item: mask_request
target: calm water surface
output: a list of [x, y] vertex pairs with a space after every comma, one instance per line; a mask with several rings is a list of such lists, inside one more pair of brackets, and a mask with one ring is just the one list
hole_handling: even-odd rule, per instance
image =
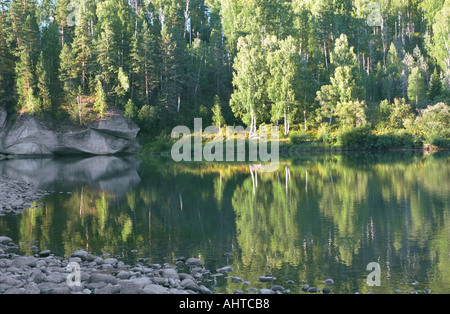
[[[104, 157], [10, 160], [0, 162], [0, 174], [34, 183], [38, 188], [50, 192], [35, 207], [17, 215], [8, 214], [0, 217], [0, 234], [13, 238], [23, 254], [33, 254], [29, 249], [33, 244], [61, 256], [68, 256], [77, 249], [85, 249], [97, 255], [109, 253], [132, 264], [142, 257], [152, 257], [151, 263], [174, 263], [177, 257], [199, 257], [213, 274], [218, 267], [229, 265], [235, 270], [230, 274], [251, 282], [250, 287], [269, 287], [273, 284], [259, 283], [257, 277], [270, 273], [278, 278], [274, 283], [282, 285], [293, 293], [302, 293], [300, 287], [306, 284], [322, 288], [324, 279], [333, 278], [335, 283], [331, 287], [333, 293], [408, 293], [412, 291], [430, 289], [432, 293], [450, 293], [450, 155], [446, 153], [427, 155], [409, 152], [404, 153], [301, 156], [281, 162], [277, 173], [260, 173], [249, 164], [227, 163], [176, 163], [164, 158]], [[247, 289], [239, 283], [231, 283], [226, 277], [216, 277], [208, 287], [219, 293], [231, 293], [236, 289]], [[377, 261], [381, 267], [381, 287], [370, 287], [366, 284], [367, 264]], [[295, 284], [286, 284], [286, 280], [293, 280]]]

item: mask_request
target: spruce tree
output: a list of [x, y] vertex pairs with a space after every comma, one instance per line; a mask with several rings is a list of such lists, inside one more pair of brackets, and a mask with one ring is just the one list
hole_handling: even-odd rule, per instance
[[104, 90], [103, 85], [100, 79], [97, 79], [96, 89], [95, 93], [95, 97], [94, 110], [98, 113], [101, 118], [103, 118], [106, 112], [107, 108], [107, 103], [106, 94]]
[[41, 52], [36, 65], [37, 87], [40, 105], [40, 110], [43, 112], [50, 112], [52, 108], [51, 103], [50, 92], [49, 88], [48, 77], [45, 67], [43, 53]]
[[79, 8], [78, 23], [75, 29], [75, 36], [73, 40], [72, 47], [72, 52], [75, 57], [75, 66], [77, 73], [78, 80], [80, 83], [83, 92], [86, 91], [88, 82], [88, 74], [92, 69], [91, 62], [92, 64], [92, 57], [93, 51], [92, 42], [92, 38], [89, 32], [88, 15], [84, 0], [82, 0]]
[[438, 72], [436, 67], [431, 77], [429, 92], [429, 97], [432, 101], [433, 100], [437, 98], [441, 95], [442, 91], [442, 84], [439, 73]]
[[71, 44], [66, 43], [62, 49], [60, 55], [60, 73], [59, 78], [63, 86], [64, 97], [66, 100], [70, 99], [73, 94], [74, 96], [76, 89], [77, 91], [77, 86], [75, 80], [77, 76], [76, 66], [75, 62], [74, 53], [73, 55]]
[[220, 128], [225, 124], [225, 120], [223, 116], [221, 103], [220, 98], [217, 94], [214, 98], [214, 104], [212, 110], [213, 115], [212, 117], [212, 121], [214, 125], [219, 127]]
[[37, 100], [34, 95], [35, 82], [34, 84], [35, 73], [33, 68], [31, 56], [28, 48], [25, 44], [20, 54], [20, 58], [16, 64], [16, 86], [18, 99], [17, 103], [20, 111], [25, 112], [32, 114], [36, 113], [39, 109], [39, 104]]

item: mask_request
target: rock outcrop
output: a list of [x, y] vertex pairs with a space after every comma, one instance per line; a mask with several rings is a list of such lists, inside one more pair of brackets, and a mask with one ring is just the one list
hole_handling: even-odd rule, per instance
[[112, 114], [107, 118], [103, 120], [93, 122], [85, 127], [73, 128], [60, 128], [57, 130], [48, 126], [41, 120], [34, 116], [24, 115], [13, 121], [8, 121], [6, 111], [4, 107], [0, 106], [0, 154], [7, 155], [30, 156], [87, 154], [94, 155], [111, 155], [121, 153], [135, 153], [139, 145], [137, 139], [137, 135], [140, 129], [137, 125], [129, 121], [121, 114]]

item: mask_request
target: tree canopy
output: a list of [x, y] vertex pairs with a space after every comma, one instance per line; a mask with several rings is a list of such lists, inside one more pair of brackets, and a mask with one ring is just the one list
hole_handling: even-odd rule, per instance
[[[52, 117], [72, 116], [74, 104], [80, 107], [79, 113], [102, 116], [106, 110], [114, 108], [126, 111], [128, 119], [134, 119], [146, 130], [157, 132], [179, 124], [192, 125], [194, 117], [206, 115], [221, 123], [248, 125], [254, 133], [260, 123], [283, 123], [286, 136], [291, 125], [297, 122], [307, 124], [318, 122], [339, 123], [373, 120], [367, 110], [385, 100], [392, 104], [399, 97], [421, 109], [450, 96], [450, 0], [401, 1], [397, 0], [383, 1], [379, 7], [368, 1], [328, 0], [311, 1], [307, 0], [169, 0], [151, 1], [131, 0], [65, 1], [9, 0], [0, 2], [0, 103], [5, 104], [10, 112], [35, 114]], [[218, 109], [213, 110], [216, 95], [220, 100], [222, 117], [218, 119]], [[85, 117], [76, 116], [75, 122], [86, 121]]]

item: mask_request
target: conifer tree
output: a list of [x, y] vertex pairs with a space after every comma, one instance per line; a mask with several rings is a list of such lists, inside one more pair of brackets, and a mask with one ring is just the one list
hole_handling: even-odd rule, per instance
[[39, 105], [37, 100], [34, 95], [35, 82], [34, 84], [35, 73], [33, 68], [31, 56], [28, 48], [25, 44], [22, 51], [21, 49], [20, 58], [16, 65], [16, 85], [18, 100], [18, 104], [21, 111], [26, 111], [32, 114], [36, 113], [39, 109]]
[[82, 91], [86, 91], [87, 87], [88, 74], [92, 69], [91, 62], [92, 64], [92, 57], [93, 51], [92, 42], [92, 38], [89, 32], [88, 13], [85, 4], [85, 0], [82, 0], [79, 9], [78, 19], [78, 23], [75, 29], [75, 36], [73, 40], [72, 47], [72, 52], [75, 57], [75, 65], [77, 73], [78, 80], [80, 83]]
[[49, 88], [48, 77], [45, 67], [43, 53], [41, 52], [36, 65], [37, 87], [40, 105], [40, 110], [43, 112], [50, 112], [52, 108], [51, 103], [50, 92]]
[[442, 84], [439, 73], [438, 72], [436, 67], [431, 77], [430, 84], [429, 93], [429, 97], [432, 101], [433, 100], [437, 98], [441, 95], [442, 91]]
[[95, 97], [94, 110], [98, 113], [101, 118], [103, 118], [106, 112], [107, 108], [107, 103], [106, 94], [104, 90], [103, 85], [100, 79], [97, 79], [96, 84]]
[[225, 124], [225, 120], [223, 116], [221, 103], [220, 98], [217, 94], [214, 98], [214, 103], [212, 111], [213, 115], [212, 117], [212, 121], [214, 125], [219, 127], [220, 128]]
[[59, 78], [63, 86], [63, 90], [66, 100], [70, 98], [74, 94], [77, 89], [77, 86], [75, 80], [77, 76], [76, 66], [75, 62], [74, 53], [73, 55], [71, 44], [66, 43], [62, 49], [60, 55], [60, 73]]

